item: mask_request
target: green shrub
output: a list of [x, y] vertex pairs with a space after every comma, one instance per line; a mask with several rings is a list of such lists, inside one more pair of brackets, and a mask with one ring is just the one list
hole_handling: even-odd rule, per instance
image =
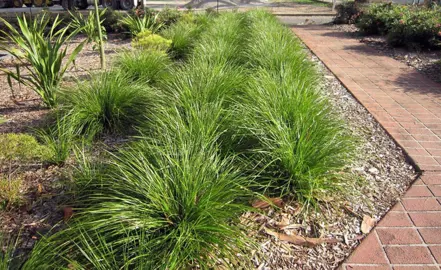
[[368, 7], [367, 11], [363, 13], [360, 17], [356, 25], [364, 34], [386, 34], [390, 28], [392, 23], [400, 18], [402, 14], [408, 7], [401, 5], [395, 6], [391, 3], [381, 4], [373, 4]]
[[163, 83], [169, 75], [169, 70], [171, 66], [171, 61], [167, 54], [161, 51], [156, 50], [152, 50], [147, 52], [138, 50], [121, 53], [117, 58], [115, 63], [115, 67], [119, 69], [123, 72], [127, 74], [128, 78], [134, 81], [141, 81], [150, 84], [154, 84], [159, 82]]
[[130, 80], [125, 73], [115, 71], [111, 71], [94, 75], [88, 82], [79, 82], [77, 86], [65, 92], [67, 116], [71, 124], [75, 126], [75, 133], [85, 135], [89, 138], [93, 138], [98, 135], [104, 132], [111, 133], [116, 133], [120, 132], [127, 133], [141, 122], [147, 119], [148, 112], [152, 111], [153, 95], [153, 90], [144, 84]]
[[160, 22], [163, 26], [164, 27], [168, 27], [172, 25], [178, 21], [181, 17], [182, 13], [178, 10], [175, 8], [170, 8], [166, 7], [158, 12], [158, 22]]
[[7, 133], [5, 134], [0, 134], [0, 163], [17, 162], [23, 163], [33, 161], [41, 161], [46, 159], [48, 154], [48, 149], [37, 142], [37, 140], [32, 135], [24, 134]]
[[121, 33], [128, 32], [130, 31], [127, 25], [126, 25], [121, 21], [125, 15], [125, 11], [123, 14], [123, 12], [107, 8], [104, 11], [103, 17], [103, 21], [102, 25], [106, 28], [106, 32], [112, 32]]
[[439, 34], [441, 30], [441, 8], [435, 9], [418, 8], [414, 10], [408, 8], [405, 12], [401, 13], [400, 19], [389, 23], [390, 27], [387, 37], [388, 43], [394, 46], [403, 46], [405, 45], [409, 47], [432, 47], [440, 44], [441, 40], [441, 36]]
[[[99, 43], [99, 36], [98, 29], [96, 23], [96, 18], [95, 11], [91, 10], [86, 18], [83, 17], [82, 13], [79, 12], [75, 13], [69, 12], [71, 19], [71, 24], [74, 29], [80, 29], [80, 32], [85, 34], [87, 37], [87, 43], [94, 42], [96, 47]], [[107, 39], [106, 30], [103, 24], [104, 20], [104, 16], [106, 12], [106, 9], [101, 9], [99, 13], [101, 29], [103, 36], [104, 41]]]
[[144, 30], [136, 35], [132, 42], [132, 46], [135, 48], [145, 50], [150, 50], [167, 51], [171, 46], [172, 41], [164, 38], [162, 36], [155, 34], [148, 30]]
[[336, 11], [337, 13], [335, 18], [334, 19], [334, 23], [339, 24], [350, 24], [356, 22], [358, 17], [359, 16], [361, 11], [356, 2], [354, 1], [343, 1], [342, 3], [337, 5], [336, 7]]
[[[66, 71], [75, 59], [77, 55], [81, 50], [84, 44], [83, 42], [78, 45], [67, 58], [67, 43], [80, 29], [73, 30], [70, 34], [66, 34], [70, 27], [66, 27], [58, 31], [55, 30], [61, 23], [57, 16], [50, 28], [49, 34], [44, 34], [49, 21], [48, 16], [44, 15], [30, 22], [26, 17], [21, 18], [17, 17], [20, 32], [17, 29], [1, 17], [0, 20], [6, 27], [8, 31], [0, 30], [6, 37], [0, 44], [0, 49], [7, 52], [20, 62], [20, 66], [26, 70], [26, 76], [22, 76], [18, 64], [14, 72], [8, 69], [0, 69], [7, 74], [9, 84], [12, 88], [11, 78], [32, 88], [42, 99], [45, 104], [49, 107], [54, 107], [57, 103], [57, 92], [63, 76]], [[12, 47], [6, 42], [11, 42], [15, 45]]]
[[441, 38], [439, 34], [441, 30], [441, 8], [435, 6], [431, 8], [412, 6], [396, 5], [390, 4], [378, 4], [370, 6], [368, 10], [361, 16], [356, 26], [365, 34], [380, 34], [387, 35], [387, 39], [388, 43], [394, 46], [431, 47], [439, 45]]

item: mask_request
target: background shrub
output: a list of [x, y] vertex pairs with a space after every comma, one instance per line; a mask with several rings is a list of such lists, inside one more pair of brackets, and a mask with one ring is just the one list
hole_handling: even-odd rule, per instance
[[155, 34], [148, 30], [144, 30], [144, 31], [138, 33], [132, 42], [132, 46], [135, 48], [145, 50], [153, 50], [166, 51], [170, 48], [172, 41], [164, 38], [162, 36]]
[[351, 24], [356, 22], [358, 17], [359, 16], [361, 11], [360, 9], [357, 5], [355, 1], [345, 1], [336, 6], [336, 12], [337, 12], [336, 16], [334, 20], [334, 23], [339, 24]]
[[441, 29], [441, 8], [436, 6], [430, 8], [414, 6], [396, 5], [390, 4], [379, 4], [371, 5], [366, 12], [362, 15], [357, 23], [357, 27], [365, 34], [382, 34], [387, 36], [387, 42], [393, 46], [426, 47], [430, 47], [439, 46], [441, 39], [440, 33]]

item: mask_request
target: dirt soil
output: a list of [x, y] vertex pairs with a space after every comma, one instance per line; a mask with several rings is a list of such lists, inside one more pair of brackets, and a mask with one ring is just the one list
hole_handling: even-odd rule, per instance
[[[40, 236], [57, 224], [62, 226], [65, 211], [69, 211], [68, 205], [70, 197], [69, 190], [68, 167], [47, 166], [46, 164], [14, 164], [12, 171], [15, 176], [20, 176], [23, 180], [22, 192], [25, 196], [25, 203], [19, 208], [0, 210], [0, 232], [7, 236], [19, 233], [23, 242], [20, 246], [23, 251], [29, 250]], [[50, 111], [43, 106], [37, 95], [29, 88], [14, 83], [12, 92], [9, 86], [5, 74], [0, 73], [0, 114], [7, 122], [0, 124], [0, 133], [32, 133], [34, 129], [43, 126]], [[87, 44], [77, 58], [73, 67], [66, 74], [66, 83], [72, 83], [73, 78], [80, 78], [87, 75], [91, 72], [98, 71], [100, 67], [100, 60], [98, 51], [92, 49], [92, 44]], [[109, 63], [117, 51], [130, 46], [130, 40], [121, 38], [121, 36], [110, 34], [106, 47], [106, 55]], [[15, 68], [10, 56], [5, 56], [0, 59], [0, 68]], [[0, 175], [12, 175], [11, 169], [7, 166], [0, 166]], [[69, 51], [85, 38], [80, 36], [71, 41]]]
[[423, 50], [409, 49], [404, 47], [396, 48], [389, 46], [386, 42], [386, 38], [383, 36], [364, 36], [360, 33], [355, 25], [351, 24], [352, 25], [335, 25], [334, 27], [339, 30], [345, 32], [349, 35], [360, 40], [363, 43], [373, 48], [382, 53], [406, 64], [414, 68], [434, 81], [441, 83], [441, 48], [437, 50]]

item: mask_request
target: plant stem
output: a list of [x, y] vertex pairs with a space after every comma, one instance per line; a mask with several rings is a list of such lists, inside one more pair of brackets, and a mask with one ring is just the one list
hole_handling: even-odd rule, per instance
[[100, 54], [101, 69], [104, 70], [106, 69], [105, 54], [103, 39], [101, 28], [101, 23], [99, 13], [98, 4], [98, 0], [95, 0], [94, 2], [95, 10], [96, 22], [98, 29], [99, 40]]

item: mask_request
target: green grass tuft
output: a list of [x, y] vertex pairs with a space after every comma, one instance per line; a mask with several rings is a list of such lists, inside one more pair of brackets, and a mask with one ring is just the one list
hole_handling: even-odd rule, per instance
[[134, 51], [130, 51], [122, 53], [116, 60], [115, 67], [127, 74], [127, 77], [135, 82], [138, 81], [148, 84], [154, 84], [158, 82], [162, 82], [166, 80], [169, 75], [170, 68], [171, 62], [167, 54], [161, 51], [155, 50], [147, 51], [141, 51], [138, 50]]
[[71, 124], [75, 126], [76, 133], [85, 135], [89, 138], [93, 138], [104, 133], [122, 133], [126, 134], [135, 128], [146, 119], [149, 112], [151, 112], [155, 95], [153, 89], [141, 82], [133, 82], [125, 73], [118, 71], [111, 71], [94, 75], [90, 81], [78, 83], [76, 87], [64, 93], [66, 100], [65, 106], [69, 111], [67, 116], [70, 120]]
[[298, 200], [307, 206], [315, 204], [330, 192], [341, 191], [341, 185], [347, 175], [344, 172], [353, 155], [355, 141], [347, 134], [344, 122], [336, 115], [328, 101], [320, 91], [320, 81], [316, 70], [307, 59], [298, 42], [289, 30], [280, 25], [273, 17], [260, 11], [250, 13], [252, 23], [249, 55], [250, 65], [253, 69], [254, 74], [240, 110], [243, 115], [242, 124], [248, 137], [245, 141], [252, 142], [249, 151], [257, 167], [261, 168], [260, 178], [263, 183], [284, 194], [295, 194]]

